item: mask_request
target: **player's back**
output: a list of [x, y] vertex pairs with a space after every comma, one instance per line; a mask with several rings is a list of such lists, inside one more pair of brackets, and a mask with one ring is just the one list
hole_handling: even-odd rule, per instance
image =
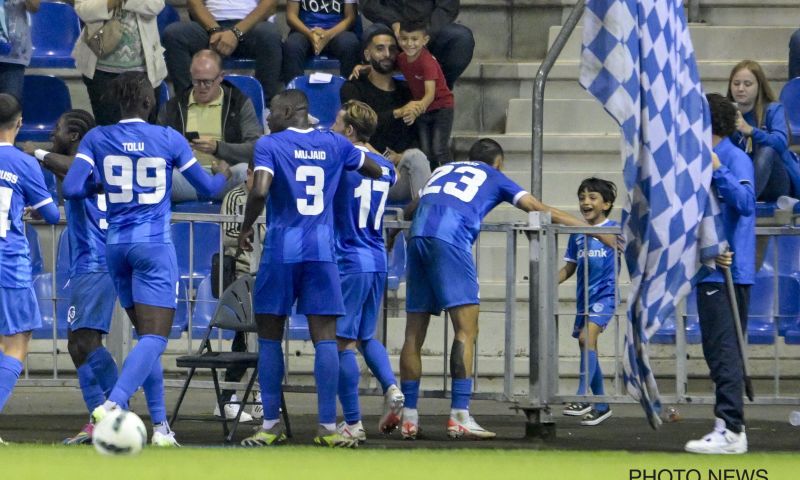
[[337, 260], [341, 273], [385, 272], [387, 268], [385, 245], [382, 233], [383, 215], [390, 187], [396, 182], [396, 174], [393, 164], [382, 156], [369, 152], [365, 147], [356, 146], [381, 167], [383, 173], [381, 177], [375, 180], [365, 177], [357, 172], [345, 172], [342, 176], [334, 200], [336, 247]]
[[72, 199], [67, 200], [65, 206], [67, 218], [67, 231], [69, 243], [70, 277], [78, 274], [100, 272], [107, 272], [107, 267], [105, 254], [106, 232], [108, 225], [106, 216], [107, 202], [105, 194], [97, 194], [86, 198]]
[[0, 144], [0, 287], [17, 288], [29, 286], [32, 279], [29, 246], [25, 233], [22, 218], [26, 204], [37, 207], [46, 203], [51, 203], [52, 199], [46, 189], [42, 173], [35, 159], [25, 154], [9, 144]]
[[504, 201], [514, 204], [526, 193], [522, 188], [493, 167], [483, 162], [465, 161], [447, 163], [434, 171], [422, 191], [411, 229], [411, 236], [438, 238], [461, 248], [469, 249], [479, 235], [481, 221], [495, 206]]
[[137, 119], [122, 121], [114, 125], [97, 127], [89, 132], [81, 143], [76, 158], [82, 158], [92, 164], [105, 189], [108, 209], [107, 213], [108, 221], [107, 244], [140, 242], [170, 242], [170, 197], [173, 166], [182, 170], [196, 162], [189, 147], [180, 135], [171, 128], [152, 125]]
[[291, 128], [263, 137], [256, 143], [254, 160], [255, 170], [263, 169], [272, 173], [273, 179], [269, 193], [268, 222], [269, 226], [265, 240], [264, 253], [270, 261], [278, 263], [293, 263], [307, 261], [335, 261], [334, 245], [333, 198], [343, 170], [360, 168], [363, 163], [363, 153], [355, 148], [346, 138], [332, 132], [321, 132], [310, 128], [305, 130]]

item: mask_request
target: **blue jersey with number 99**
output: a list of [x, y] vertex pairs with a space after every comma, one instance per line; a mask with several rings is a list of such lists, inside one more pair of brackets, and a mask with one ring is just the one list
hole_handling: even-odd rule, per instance
[[477, 238], [483, 218], [497, 205], [503, 201], [514, 204], [528, 192], [493, 167], [483, 162], [464, 161], [448, 163], [436, 169], [421, 192], [420, 200], [411, 227], [411, 237], [431, 237], [440, 239], [457, 247], [469, 250]]
[[171, 243], [170, 228], [170, 200], [173, 166], [182, 172], [196, 163], [193, 153], [185, 139], [177, 132], [171, 128], [152, 125], [138, 119], [122, 120], [114, 125], [94, 128], [84, 137], [77, 150], [76, 161], [82, 160], [92, 165], [95, 177], [101, 180], [106, 193], [108, 226], [106, 244], [135, 243]]
[[254, 171], [265, 170], [274, 176], [269, 192], [268, 228], [264, 243], [263, 261], [274, 263], [296, 263], [310, 261], [335, 262], [333, 208], [333, 199], [343, 170], [358, 170], [363, 164], [365, 155], [344, 137], [332, 132], [321, 132], [310, 128], [305, 130], [291, 128], [265, 136], [256, 142], [254, 157]]

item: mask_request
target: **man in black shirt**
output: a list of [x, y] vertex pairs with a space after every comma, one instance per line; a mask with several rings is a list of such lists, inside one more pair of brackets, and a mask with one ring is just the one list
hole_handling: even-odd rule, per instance
[[389, 200], [395, 203], [405, 203], [415, 199], [431, 173], [430, 165], [424, 153], [417, 148], [418, 142], [415, 125], [406, 125], [402, 119], [402, 115], [395, 116], [395, 112], [399, 110], [411, 100], [411, 94], [405, 82], [396, 81], [392, 76], [398, 51], [397, 42], [391, 29], [382, 25], [375, 25], [369, 32], [364, 41], [364, 55], [371, 68], [369, 75], [363, 74], [356, 80], [347, 81], [341, 88], [340, 95], [342, 104], [349, 100], [360, 100], [375, 110], [378, 116], [377, 129], [370, 139], [370, 144], [378, 151], [394, 163], [397, 169], [398, 181], [389, 191]]

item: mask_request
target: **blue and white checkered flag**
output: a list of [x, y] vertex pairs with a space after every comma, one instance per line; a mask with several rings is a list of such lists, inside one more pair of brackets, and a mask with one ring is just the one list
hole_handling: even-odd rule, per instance
[[646, 345], [663, 321], [675, 313], [675, 307], [689, 292], [693, 284], [704, 274], [703, 263], [712, 266], [714, 257], [725, 249], [716, 197], [709, 192], [712, 175], [710, 114], [701, 84], [681, 0], [588, 0], [585, 15], [580, 84], [599, 100], [621, 126], [623, 137], [624, 180], [628, 191], [622, 218], [626, 246], [625, 255], [631, 280], [624, 360], [624, 379], [628, 393], [641, 402], [653, 429], [660, 425], [660, 398], [654, 375], [650, 368]]

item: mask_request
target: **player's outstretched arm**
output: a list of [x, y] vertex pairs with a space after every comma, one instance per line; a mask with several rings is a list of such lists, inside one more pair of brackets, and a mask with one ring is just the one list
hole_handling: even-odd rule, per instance
[[93, 193], [87, 180], [92, 173], [93, 167], [88, 161], [78, 157], [80, 160], [72, 162], [62, 185], [62, 192], [64, 197], [68, 199], [75, 198], [85, 198]]
[[[553, 224], [554, 223], [570, 226], [589, 226], [589, 224], [582, 220], [554, 207], [549, 206], [540, 201], [530, 194], [526, 194], [519, 199], [515, 206], [520, 209], [527, 212], [537, 211], [542, 212], [550, 212]], [[590, 234], [608, 246], [615, 249], [619, 247], [617, 236], [612, 234]]]
[[42, 205], [35, 206], [35, 209], [47, 223], [52, 224], [57, 224], [60, 219], [60, 213], [58, 208], [55, 203], [51, 201], [46, 204]]
[[58, 178], [63, 180], [72, 164], [75, 157], [70, 155], [65, 155], [52, 152], [46, 152], [42, 158], [40, 164], [45, 168], [55, 174]]
[[264, 208], [267, 194], [270, 188], [273, 176], [271, 172], [265, 168], [257, 168], [254, 173], [253, 183], [253, 187], [249, 192], [245, 209], [243, 222], [240, 231], [238, 241], [239, 248], [248, 252], [252, 251], [253, 225]]
[[382, 170], [380, 166], [372, 159], [365, 155], [364, 162], [362, 166], [358, 170], [359, 173], [365, 176], [374, 179], [379, 179], [382, 175]]
[[216, 198], [220, 196], [225, 187], [227, 179], [226, 174], [219, 173], [213, 176], [207, 173], [199, 163], [195, 161], [188, 168], [180, 171], [201, 196], [205, 197]]

